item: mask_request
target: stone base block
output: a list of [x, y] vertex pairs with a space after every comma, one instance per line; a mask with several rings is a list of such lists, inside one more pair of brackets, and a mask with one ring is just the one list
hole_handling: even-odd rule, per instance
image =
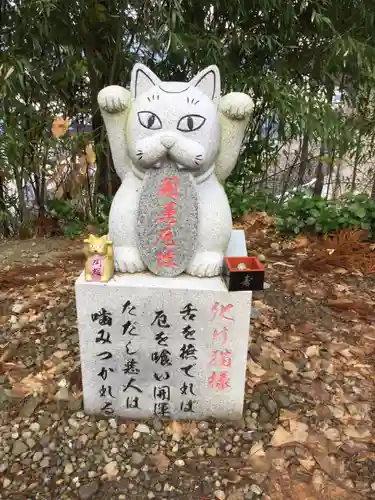
[[[117, 275], [108, 283], [85, 282], [83, 272], [76, 282], [76, 296], [85, 412], [92, 414], [116, 415], [132, 419], [145, 419], [157, 414], [160, 418], [181, 419], [236, 419], [242, 417], [251, 306], [251, 292], [228, 292], [221, 278], [197, 278], [186, 275], [170, 278], [161, 278], [148, 273]], [[242, 231], [234, 231], [228, 255], [246, 255]]]

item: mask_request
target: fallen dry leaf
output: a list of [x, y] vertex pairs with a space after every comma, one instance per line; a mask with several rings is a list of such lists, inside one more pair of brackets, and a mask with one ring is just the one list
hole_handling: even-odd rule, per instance
[[252, 447], [250, 450], [249, 455], [251, 457], [261, 457], [265, 456], [265, 452], [263, 447], [263, 443], [261, 442], [256, 442]]
[[85, 149], [86, 155], [87, 164], [90, 165], [94, 165], [96, 162], [96, 155], [93, 148], [92, 144], [88, 144]]
[[283, 363], [285, 370], [291, 372], [296, 375], [298, 372], [297, 366], [292, 362], [290, 361], [284, 361]]
[[172, 421], [172, 423], [167, 427], [171, 435], [172, 433], [172, 439], [175, 441], [180, 441], [181, 438], [183, 434], [183, 429], [181, 423], [177, 421]]
[[158, 453], [150, 457], [152, 462], [153, 462], [160, 474], [164, 474], [167, 470], [170, 463], [170, 460], [162, 453]]
[[287, 443], [295, 441], [291, 433], [285, 430], [282, 426], [278, 426], [272, 437], [270, 444], [274, 447], [277, 447]]
[[306, 350], [306, 356], [310, 358], [315, 356], [319, 356], [320, 350], [319, 346], [315, 345], [311, 345], [313, 346], [309, 346]]
[[291, 419], [289, 422], [290, 430], [293, 440], [302, 443], [306, 442], [308, 437], [308, 425], [304, 423]]
[[51, 130], [53, 137], [58, 138], [66, 133], [69, 127], [69, 120], [62, 117], [58, 117], [53, 121]]
[[33, 394], [44, 393], [52, 389], [55, 384], [53, 383], [54, 375], [54, 369], [52, 369], [47, 371], [38, 373], [37, 375], [31, 374], [24, 378], [20, 382], [16, 382], [12, 384], [12, 392], [20, 397], [22, 396], [25, 397]]
[[249, 372], [253, 375], [258, 376], [256, 377], [261, 377], [266, 374], [266, 372], [260, 365], [256, 363], [252, 360], [250, 360], [247, 364]]
[[299, 463], [300, 463], [302, 467], [308, 471], [310, 471], [314, 468], [316, 464], [315, 460], [311, 458], [303, 459], [299, 458]]
[[281, 334], [280, 330], [276, 329], [271, 329], [267, 331], [266, 330], [265, 334], [264, 334], [266, 338], [276, 338], [280, 336], [281, 336]]
[[344, 409], [343, 407], [337, 406], [328, 405], [328, 407], [334, 417], [340, 420], [342, 420], [346, 414]]
[[311, 244], [309, 240], [306, 236], [297, 236], [294, 241], [294, 245], [293, 243], [294, 248], [305, 248], [310, 246]]
[[369, 429], [364, 429], [360, 430], [351, 425], [348, 426], [344, 428], [344, 433], [349, 437], [356, 439], [365, 439], [370, 437], [371, 433]]
[[334, 428], [328, 428], [326, 429], [322, 429], [323, 432], [325, 436], [329, 439], [333, 441], [337, 441], [340, 440], [340, 433], [338, 429]]

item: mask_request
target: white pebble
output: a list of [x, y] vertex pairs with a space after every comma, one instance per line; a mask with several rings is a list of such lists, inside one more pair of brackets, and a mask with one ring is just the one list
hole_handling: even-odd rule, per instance
[[38, 451], [34, 453], [33, 458], [33, 462], [39, 462], [43, 457], [43, 453], [39, 451]]
[[109, 420], [109, 424], [111, 428], [115, 429], [117, 428], [117, 424], [116, 420], [112, 418], [112, 419]]
[[104, 467], [104, 471], [109, 477], [117, 476], [119, 472], [118, 465], [116, 461], [111, 461]]
[[125, 434], [127, 429], [126, 424], [120, 424], [120, 427], [119, 425], [118, 430], [119, 434]]
[[68, 421], [69, 425], [74, 428], [78, 429], [80, 426], [79, 422], [72, 418], [71, 417]]
[[176, 466], [181, 467], [183, 467], [185, 464], [184, 460], [180, 459], [179, 459], [174, 462]]
[[40, 424], [36, 422], [32, 422], [34, 423], [31, 423], [30, 427], [29, 427], [32, 432], [38, 432], [40, 429]]
[[140, 438], [141, 435], [140, 432], [136, 431], [133, 433], [133, 439], [135, 439], [135, 440]]
[[250, 490], [255, 493], [255, 494], [260, 495], [262, 494], [262, 490], [258, 485], [254, 484], [253, 483], [250, 487]]
[[4, 478], [3, 481], [3, 487], [6, 488], [11, 484], [11, 480], [7, 479], [9, 478]]
[[50, 461], [48, 457], [45, 457], [40, 463], [40, 467], [45, 468], [49, 467], [50, 463]]
[[145, 424], [138, 424], [135, 430], [141, 433], [144, 433], [149, 434], [150, 432], [150, 428]]
[[97, 428], [100, 430], [98, 431], [103, 431], [107, 429], [107, 421], [105, 420], [99, 420], [101, 421], [97, 422]]
[[65, 465], [64, 472], [67, 476], [68, 475], [72, 474], [74, 469], [72, 464], [70, 463], [68, 463]]

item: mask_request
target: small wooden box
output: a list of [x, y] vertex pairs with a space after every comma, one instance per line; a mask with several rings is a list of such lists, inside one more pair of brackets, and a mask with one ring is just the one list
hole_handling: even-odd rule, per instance
[[[222, 277], [229, 291], [256, 291], [263, 290], [264, 284], [264, 267], [256, 256], [247, 256], [245, 257], [225, 257], [223, 266]], [[244, 264], [247, 269], [239, 269], [236, 267], [240, 264]]]

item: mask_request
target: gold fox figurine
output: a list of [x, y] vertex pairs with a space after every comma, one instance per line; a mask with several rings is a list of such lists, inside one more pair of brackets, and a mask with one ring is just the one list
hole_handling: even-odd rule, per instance
[[107, 282], [114, 276], [114, 262], [112, 241], [108, 240], [106, 235], [101, 237], [90, 234], [88, 239], [84, 239], [84, 253], [86, 257], [85, 270], [85, 277], [86, 281], [90, 281]]

